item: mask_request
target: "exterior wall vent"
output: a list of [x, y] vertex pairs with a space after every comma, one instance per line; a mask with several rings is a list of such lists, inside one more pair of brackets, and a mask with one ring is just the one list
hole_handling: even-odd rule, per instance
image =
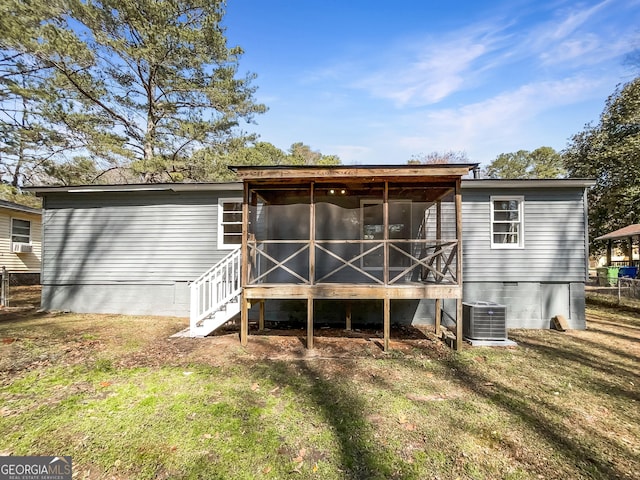
[[463, 336], [473, 340], [505, 340], [507, 337], [506, 320], [506, 307], [497, 303], [480, 301], [471, 303], [463, 303]]
[[13, 254], [14, 253], [28, 253], [32, 252], [32, 245], [27, 243], [13, 242], [12, 247]]

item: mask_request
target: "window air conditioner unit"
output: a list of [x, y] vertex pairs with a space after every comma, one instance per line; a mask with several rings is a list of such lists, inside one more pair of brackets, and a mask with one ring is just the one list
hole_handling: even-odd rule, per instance
[[507, 339], [506, 319], [506, 307], [497, 303], [480, 301], [471, 303], [463, 303], [463, 336], [473, 340], [503, 340]]
[[32, 252], [32, 245], [27, 243], [14, 242], [12, 248], [13, 253], [28, 253]]

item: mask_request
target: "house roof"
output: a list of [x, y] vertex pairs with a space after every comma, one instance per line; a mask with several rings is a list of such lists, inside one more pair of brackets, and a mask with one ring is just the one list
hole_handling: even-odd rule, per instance
[[39, 215], [43, 214], [42, 213], [42, 209], [38, 208], [31, 207], [4, 200], [0, 200], [0, 208], [2, 208], [24, 213]]
[[[93, 193], [116, 192], [178, 192], [242, 190], [242, 182], [237, 180], [232, 182], [190, 183], [127, 184], [109, 185], [46, 186], [37, 186], [25, 187], [24, 190], [29, 191], [41, 196], [51, 193]], [[462, 178], [461, 188], [497, 189], [546, 188], [550, 189], [561, 188], [587, 188], [594, 185], [595, 181], [591, 179], [529, 179], [525, 180], [511, 179], [470, 179]], [[398, 168], [403, 169], [412, 165], [401, 165], [387, 168]], [[359, 169], [371, 167], [361, 166], [348, 167], [350, 168]], [[266, 168], [254, 167], [260, 170], [266, 170]], [[323, 166], [318, 168], [331, 168]]]
[[595, 240], [612, 240], [617, 239], [628, 238], [634, 236], [640, 236], [640, 224], [632, 224], [596, 238]]

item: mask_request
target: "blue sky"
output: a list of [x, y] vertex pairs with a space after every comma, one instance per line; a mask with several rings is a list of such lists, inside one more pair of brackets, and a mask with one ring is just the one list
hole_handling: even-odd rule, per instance
[[489, 164], [498, 154], [549, 146], [562, 151], [571, 136], [583, 130], [585, 123], [597, 121], [607, 97], [620, 85], [640, 73], [640, 69], [624, 63], [629, 52], [640, 48], [640, 0], [607, 0], [599, 2], [504, 0], [500, 1], [462, 0], [457, 2], [418, 0], [377, 1], [349, 0], [228, 0], [225, 23], [229, 45], [239, 45], [246, 51], [240, 61], [240, 73], [252, 72], [258, 75], [256, 99], [270, 107], [268, 112], [255, 118], [256, 124], [242, 127], [284, 150], [300, 141], [325, 154], [339, 155], [344, 164], [405, 164], [411, 157], [436, 151], [464, 151], [472, 162]]

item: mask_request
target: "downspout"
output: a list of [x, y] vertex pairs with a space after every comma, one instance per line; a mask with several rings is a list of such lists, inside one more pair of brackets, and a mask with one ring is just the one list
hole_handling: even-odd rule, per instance
[[584, 220], [585, 256], [585, 285], [589, 279], [589, 259], [590, 255], [589, 248], [589, 230], [588, 207], [588, 200], [587, 189], [585, 188], [583, 192], [583, 202]]

